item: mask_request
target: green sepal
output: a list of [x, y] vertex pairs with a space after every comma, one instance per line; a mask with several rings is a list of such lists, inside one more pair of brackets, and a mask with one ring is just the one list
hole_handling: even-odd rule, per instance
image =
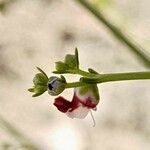
[[56, 72], [61, 73], [65, 73], [67, 69], [68, 71], [69, 67], [69, 66], [63, 62], [61, 61], [57, 61], [59, 62], [55, 62], [55, 64]]
[[36, 97], [41, 95], [42, 94], [46, 91], [47, 91], [47, 87], [45, 86], [37, 86], [35, 87], [34, 85], [34, 87], [27, 90], [30, 92], [36, 93], [32, 95], [32, 97]]
[[77, 68], [77, 63], [75, 55], [73, 55], [68, 54], [67, 56], [66, 54], [65, 60], [65, 64], [70, 67], [68, 68], [71, 69]]
[[37, 67], [36, 66], [37, 70], [39, 70], [48, 80], [48, 76], [47, 75], [41, 68]]
[[42, 86], [38, 85], [34, 87], [34, 93], [36, 93], [32, 95], [32, 97], [36, 97], [41, 95], [42, 94], [46, 91], [47, 91], [47, 87], [46, 86]]
[[76, 66], [78, 70], [79, 68], [79, 59], [78, 54], [78, 50], [79, 49], [75, 48], [75, 52], [76, 62]]
[[34, 97], [38, 96], [42, 94], [46, 91], [47, 91], [47, 87], [48, 77], [44, 71], [38, 67], [37, 68], [40, 72], [41, 73], [37, 73], [33, 79], [33, 84], [34, 84], [33, 88], [29, 88], [28, 90], [29, 92], [33, 92], [35, 94], [31, 95]]
[[79, 69], [79, 65], [78, 52], [77, 47], [75, 50], [75, 54], [74, 55], [68, 54], [65, 56], [65, 58], [64, 62], [62, 61], [55, 62], [55, 65], [56, 71], [54, 71], [52, 72], [58, 74], [65, 73], [69, 73], [69, 70]]
[[33, 82], [35, 86], [37, 85], [41, 85], [46, 86], [48, 81], [48, 79], [45, 75], [41, 73], [37, 73], [33, 79]]

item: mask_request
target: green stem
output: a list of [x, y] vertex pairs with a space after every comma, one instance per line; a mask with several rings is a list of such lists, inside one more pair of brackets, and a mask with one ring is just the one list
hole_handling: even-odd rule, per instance
[[141, 80], [150, 79], [150, 72], [132, 72], [128, 73], [120, 73], [104, 74], [99, 74], [92, 78], [83, 77], [81, 78], [81, 82], [75, 82], [67, 83], [66, 88], [72, 88], [77, 87], [84, 86], [88, 84], [94, 84], [108, 82], [117, 81], [132, 80]]
[[72, 69], [74, 70], [69, 69], [71, 70], [67, 70], [67, 73], [72, 74], [76, 74], [87, 77], [91, 77], [96, 76], [94, 75], [96, 74], [92, 73], [78, 69]]
[[87, 85], [87, 83], [81, 82], [70, 82], [72, 83], [67, 83], [66, 88], [72, 88], [79, 87]]
[[150, 71], [146, 71], [148, 72], [136, 72], [124, 73], [120, 73], [104, 74], [100, 74], [96, 76], [98, 77], [92, 78], [84, 78], [84, 76], [81, 80], [84, 82], [89, 83], [100, 83], [109, 82], [116, 81], [131, 80], [139, 80], [150, 79]]
[[73, 69], [75, 70], [71, 70], [68, 72], [75, 74], [82, 75], [80, 76], [92, 77], [96, 75], [92, 73], [91, 73], [78, 69]]
[[108, 28], [119, 41], [124, 43], [134, 54], [136, 54], [137, 57], [142, 60], [143, 64], [148, 68], [150, 68], [150, 57], [146, 55], [143, 51], [144, 51], [142, 47], [137, 45], [138, 44], [134, 42], [132, 38], [132, 40], [123, 33], [122, 31], [109, 21], [107, 19], [104, 15], [93, 6], [84, 0], [75, 0], [78, 2], [91, 12], [94, 16]]

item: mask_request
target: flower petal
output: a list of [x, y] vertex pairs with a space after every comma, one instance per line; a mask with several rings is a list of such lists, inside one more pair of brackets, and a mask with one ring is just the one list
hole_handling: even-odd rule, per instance
[[58, 110], [64, 113], [66, 113], [71, 106], [71, 102], [67, 101], [67, 100], [60, 96], [56, 98], [54, 102], [54, 104], [57, 108]]
[[70, 112], [71, 111], [67, 111], [66, 114], [68, 117], [73, 118], [77, 118], [81, 119], [85, 118], [88, 114], [90, 110], [90, 109], [87, 108], [82, 106], [83, 105], [80, 106], [76, 109]]
[[74, 95], [71, 102], [69, 101], [68, 101], [62, 97], [57, 97], [55, 100], [54, 104], [57, 108], [60, 111], [64, 113], [66, 113], [67, 116], [71, 118], [78, 118], [82, 119], [86, 117], [90, 110], [91, 109], [95, 109], [97, 104], [99, 103], [97, 102], [95, 97], [89, 87], [88, 86], [88, 90], [83, 94], [85, 95], [81, 95], [80, 92], [80, 88], [82, 87], [79, 87], [74, 89]]

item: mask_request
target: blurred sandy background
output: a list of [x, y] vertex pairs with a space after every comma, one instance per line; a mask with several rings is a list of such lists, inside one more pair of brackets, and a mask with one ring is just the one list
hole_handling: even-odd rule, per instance
[[[54, 62], [63, 59], [66, 53], [74, 53], [74, 48], [78, 46], [81, 67], [85, 70], [89, 67], [103, 73], [116, 72], [143, 71], [147, 70], [128, 49], [116, 40], [105, 27], [96, 20], [89, 12], [84, 9], [76, 2], [72, 0], [11, 0], [9, 1], [1, 0], [0, 3], [6, 2], [6, 5], [1, 5], [0, 18], [0, 114], [34, 143], [36, 144], [39, 150], [150, 150], [150, 81], [137, 81], [106, 83], [99, 86], [101, 97], [101, 101], [96, 112], [94, 114], [96, 121], [96, 127], [92, 128], [92, 120], [89, 114], [84, 120], [71, 119], [56, 109], [53, 105], [53, 98], [46, 93], [39, 97], [35, 98], [31, 98], [31, 93], [27, 92], [27, 89], [32, 86], [32, 79], [36, 72], [35, 66], [39, 66], [50, 75], [54, 68]], [[105, 14], [125, 32], [126, 32], [146, 49], [150, 49], [150, 12], [149, 8], [150, 4], [150, 0], [108, 0], [105, 2], [102, 0], [101, 7]], [[20, 150], [18, 141], [8, 134], [10, 133], [0, 127], [0, 150], [6, 149], [8, 143], [8, 150]], [[72, 88], [65, 91], [62, 95], [68, 99], [72, 97]], [[69, 75], [68, 81], [79, 79]]]

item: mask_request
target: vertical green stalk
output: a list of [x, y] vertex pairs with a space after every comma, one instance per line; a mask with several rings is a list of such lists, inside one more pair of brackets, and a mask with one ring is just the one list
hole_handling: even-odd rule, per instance
[[144, 49], [132, 40], [128, 37], [118, 28], [108, 20], [107, 19], [104, 15], [93, 6], [89, 3], [84, 0], [75, 0], [78, 2], [88, 10], [101, 22], [105, 25], [118, 40], [126, 45], [131, 51], [134, 54], [140, 59], [147, 68], [150, 68], [150, 56], [148, 56], [144, 53]]

